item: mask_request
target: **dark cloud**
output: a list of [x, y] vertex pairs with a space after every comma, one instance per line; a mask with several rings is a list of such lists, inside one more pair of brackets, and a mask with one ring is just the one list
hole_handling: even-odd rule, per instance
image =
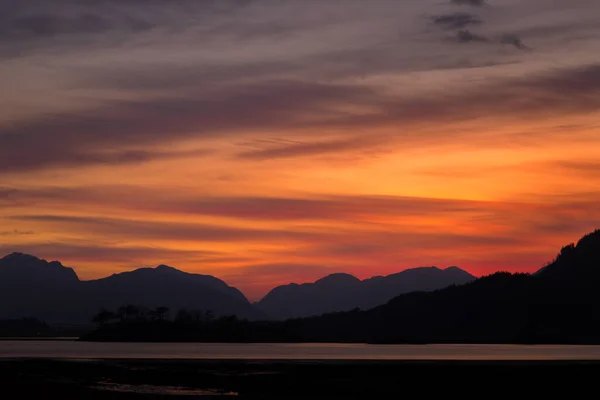
[[96, 15], [86, 14], [74, 17], [65, 17], [57, 15], [33, 15], [14, 19], [11, 24], [2, 26], [2, 30], [0, 34], [4, 36], [32, 36], [49, 37], [57, 35], [66, 34], [100, 33], [111, 29], [111, 24], [107, 20]]
[[[50, 207], [54, 204], [73, 206], [77, 204], [91, 210], [99, 204], [110, 209], [134, 210], [139, 211], [227, 217], [236, 220], [242, 219], [279, 221], [288, 220], [323, 220], [342, 219], [355, 220], [368, 219], [372, 216], [393, 215], [416, 216], [426, 214], [435, 214], [480, 212], [490, 207], [492, 203], [463, 200], [418, 198], [414, 197], [392, 196], [326, 196], [314, 198], [242, 197], [226, 197], [198, 198], [194, 196], [175, 196], [147, 189], [132, 187], [109, 187], [70, 188], [22, 189], [0, 189], [0, 206], [7, 208], [12, 206], [25, 207], [32, 205]], [[43, 220], [54, 220], [59, 223], [64, 217], [39, 217]], [[79, 223], [87, 222], [77, 219]]]
[[73, 85], [73, 89], [82, 89], [103, 90], [107, 89], [133, 91], [140, 93], [162, 91], [172, 92], [197, 90], [201, 93], [208, 91], [212, 92], [230, 88], [233, 85], [247, 86], [249, 81], [259, 82], [272, 80], [274, 76], [294, 76], [303, 75], [317, 79], [321, 82], [340, 81], [363, 77], [369, 74], [397, 73], [401, 71], [424, 71], [450, 69], [476, 68], [513, 63], [515, 61], [503, 61], [493, 54], [482, 54], [477, 58], [438, 57], [433, 64], [431, 57], [418, 60], [399, 57], [394, 52], [383, 52], [378, 48], [353, 48], [351, 49], [335, 49], [325, 53], [315, 54], [292, 60], [286, 59], [265, 61], [257, 60], [237, 63], [206, 65], [135, 65], [135, 67], [113, 67], [109, 66], [87, 67], [85, 72]]
[[[600, 107], [600, 65], [595, 64], [589, 66], [543, 71], [516, 78], [491, 80], [487, 83], [459, 92], [439, 92], [431, 96], [416, 96], [410, 99], [402, 97], [380, 101], [380, 113], [343, 118], [343, 126], [371, 126], [383, 123], [406, 123], [459, 121], [490, 116], [505, 116], [513, 119], [528, 120], [537, 120], [541, 115], [586, 114], [597, 111]], [[410, 139], [410, 132], [406, 131], [401, 135], [403, 139]], [[442, 133], [440, 139], [444, 135], [448, 140], [447, 133]], [[337, 125], [332, 121], [331, 126]]]
[[26, 151], [10, 154], [6, 152], [0, 160], [0, 171], [13, 172], [19, 172], [39, 169], [40, 168], [60, 168], [101, 165], [109, 165], [114, 166], [140, 163], [159, 160], [174, 159], [178, 159], [190, 157], [203, 157], [211, 153], [207, 150], [185, 151], [178, 151], [166, 152], [159, 150], [136, 150], [98, 151], [70, 148], [66, 145], [59, 157], [54, 153], [48, 153], [40, 152], [33, 154]]
[[477, 7], [481, 7], [487, 4], [485, 0], [451, 0], [451, 3], [458, 5], [465, 5]]
[[532, 49], [523, 43], [523, 42], [517, 35], [511, 34], [507, 34], [503, 36], [499, 39], [493, 39], [489, 37], [482, 35], [474, 33], [467, 29], [462, 29], [456, 32], [456, 40], [460, 43], [480, 42], [484, 42], [492, 44], [498, 43], [503, 44], [510, 45], [520, 50], [524, 50], [531, 51]]
[[23, 215], [8, 217], [12, 220], [24, 222], [33, 222], [50, 227], [57, 227], [61, 230], [88, 234], [92, 232], [110, 237], [114, 240], [125, 239], [143, 239], [150, 242], [164, 240], [186, 240], [200, 242], [262, 242], [267, 241], [275, 243], [313, 240], [319, 234], [299, 231], [240, 228], [196, 223], [161, 222], [121, 219], [113, 218], [64, 216], [55, 215]]
[[[253, 197], [202, 197], [177, 195], [132, 187], [100, 187], [96, 188], [63, 189], [59, 188], [0, 191], [0, 206], [6, 209], [12, 204], [22, 209], [33, 205], [50, 209], [56, 205], [69, 210], [77, 206], [94, 212], [99, 205], [109, 210], [130, 210], [142, 215], [153, 213], [162, 215], [207, 216], [227, 218], [232, 221], [251, 220], [276, 222], [291, 221], [344, 221], [356, 224], [368, 223], [369, 230], [381, 225], [385, 232], [364, 242], [370, 243], [385, 243], [388, 247], [395, 240], [417, 246], [434, 246], [436, 241], [464, 244], [471, 240], [476, 244], [492, 244], [493, 238], [478, 240], [470, 237], [436, 238], [435, 233], [429, 232], [421, 236], [404, 233], [397, 226], [398, 236], [389, 237], [386, 220], [395, 221], [401, 217], [427, 217], [450, 221], [455, 219], [498, 226], [517, 227], [535, 237], [544, 233], [540, 227], [550, 223], [569, 227], [569, 233], [593, 225], [600, 217], [600, 211], [590, 213], [600, 199], [600, 193], [593, 193], [579, 198], [575, 196], [529, 199], [525, 202], [499, 202], [393, 196], [325, 196], [302, 198]], [[351, 231], [332, 229], [315, 233], [302, 231], [293, 232], [276, 229], [242, 229], [202, 224], [133, 221], [113, 218], [77, 217], [39, 215], [8, 218], [25, 223], [30, 222], [44, 226], [44, 231], [96, 232], [118, 240], [122, 238], [152, 240], [169, 239], [204, 241], [251, 242], [256, 240], [281, 241], [299, 241], [310, 243], [331, 239], [338, 243], [349, 240], [356, 252], [371, 251], [359, 239], [366, 233], [362, 230]], [[564, 168], [590, 168], [593, 174], [593, 166], [566, 164]], [[499, 238], [497, 244], [502, 244], [507, 238]]]
[[505, 34], [501, 39], [501, 43], [511, 45], [518, 49], [523, 50], [532, 50], [531, 48], [524, 44], [522, 40], [519, 36], [512, 34]]
[[5, 40], [17, 41], [39, 39], [51, 39], [58, 36], [77, 35], [75, 36], [100, 34], [113, 30], [130, 31], [134, 32], [152, 29], [154, 25], [150, 22], [124, 15], [112, 17], [103, 14], [81, 13], [83, 14], [65, 15], [49, 13], [45, 14], [28, 14], [11, 18], [3, 17], [0, 27], [0, 36]]
[[[221, 18], [224, 26], [228, 14], [240, 11], [255, 0], [205, 0], [201, 1], [187, 0], [170, 1], [164, 0], [57, 0], [50, 2], [43, 0], [32, 0], [22, 1], [0, 0], [0, 40], [0, 55], [6, 57], [20, 56], [29, 52], [59, 48], [64, 51], [66, 45], [71, 50], [102, 48], [119, 46], [131, 35], [159, 28], [163, 36], [183, 31], [194, 26], [205, 36], [217, 37], [226, 33], [218, 29], [203, 29], [203, 22]], [[259, 27], [243, 27], [232, 25], [228, 29], [240, 38], [244, 37], [243, 31], [247, 30], [249, 35]], [[198, 42], [203, 37], [199, 35]]]
[[[23, 171], [66, 165], [84, 166], [87, 159], [92, 164], [141, 160], [153, 158], [153, 147], [190, 138], [213, 137], [251, 132], [279, 130], [313, 132], [318, 128], [353, 129], [391, 124], [400, 125], [436, 121], [440, 122], [465, 120], [494, 115], [528, 119], [550, 114], [595, 112], [600, 106], [600, 65], [551, 71], [517, 78], [500, 79], [456, 93], [440, 91], [432, 95], [391, 95], [380, 92], [375, 87], [314, 83], [299, 81], [267, 82], [251, 85], [237, 85], [219, 90], [194, 91], [185, 97], [132, 102], [113, 102], [89, 112], [69, 113], [0, 126], [0, 172]], [[351, 138], [347, 140], [290, 144], [249, 152], [242, 157], [251, 158], [286, 157], [355, 148], [362, 139], [365, 147], [377, 145], [377, 140]], [[371, 110], [362, 114], [341, 113], [337, 110], [341, 105], [367, 107]], [[411, 130], [398, 130], [394, 138], [411, 139]], [[148, 150], [139, 153], [127, 151], [143, 142]], [[156, 157], [166, 157], [164, 150], [159, 150]], [[464, 40], [477, 40], [466, 34]]]
[[62, 165], [80, 165], [89, 160], [90, 164], [127, 162], [170, 156], [162, 151], [157, 154], [147, 151], [124, 151], [115, 153], [114, 149], [131, 147], [143, 142], [147, 146], [196, 136], [205, 137], [214, 137], [234, 132], [274, 128], [300, 128], [315, 119], [327, 119], [329, 107], [349, 101], [365, 104], [376, 98], [374, 89], [354, 86], [303, 82], [283, 81], [249, 85], [241, 85], [215, 93], [193, 93], [187, 97], [152, 100], [145, 102], [115, 102], [89, 113], [80, 112], [75, 115], [68, 114], [52, 116], [24, 123], [19, 126], [11, 125], [0, 128], [0, 171], [22, 171]]
[[432, 22], [437, 25], [445, 29], [463, 29], [468, 26], [481, 24], [482, 22], [479, 18], [471, 14], [465, 13], [455, 13], [451, 14], [443, 15], [432, 17]]
[[[565, 69], [559, 70], [554, 73], [550, 73], [536, 79], [522, 79], [521, 83], [533, 90], [556, 94], [562, 93], [566, 96], [570, 97], [569, 101], [592, 101], [590, 107], [596, 107], [596, 105], [592, 104], [597, 92], [600, 91], [600, 64], [593, 64], [570, 69]], [[577, 96], [581, 96], [581, 99], [572, 99]]]
[[33, 231], [24, 231], [16, 229], [9, 231], [0, 231], [0, 236], [14, 236], [31, 235], [35, 235], [35, 232]]
[[[383, 142], [384, 138], [380, 137], [359, 136], [352, 138], [337, 140], [314, 142], [286, 142], [278, 141], [267, 143], [267, 146], [260, 145], [258, 149], [246, 151], [238, 154], [238, 157], [242, 159], [257, 160], [310, 156], [349, 151], [365, 151], [366, 148], [370, 148], [375, 145]], [[258, 145], [263, 143], [254, 143]]]
[[[496, 42], [513, 46], [518, 49], [523, 50], [533, 50], [524, 44], [522, 40], [518, 35], [512, 34], [505, 34], [499, 39], [492, 39], [486, 36], [474, 33], [466, 28], [473, 25], [479, 25], [484, 22], [476, 16], [466, 13], [458, 12], [458, 13], [443, 15], [432, 17], [433, 23], [445, 29], [459, 29], [456, 33], [456, 39], [459, 43], [480, 42], [487, 42], [492, 43]], [[485, 0], [451, 0], [452, 3], [459, 5], [466, 5], [478, 7], [486, 5]]]
[[456, 40], [461, 43], [478, 42], [489, 42], [488, 38], [484, 36], [476, 34], [467, 29], [462, 29], [464, 30], [459, 30], [456, 34]]

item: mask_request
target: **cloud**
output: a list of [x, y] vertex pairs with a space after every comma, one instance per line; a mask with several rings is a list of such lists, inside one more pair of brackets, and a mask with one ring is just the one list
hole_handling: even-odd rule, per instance
[[266, 143], [263, 141], [254, 142], [254, 145], [263, 144], [260, 148], [239, 153], [238, 157], [242, 159], [255, 160], [262, 160], [282, 158], [287, 158], [311, 156], [350, 151], [364, 152], [365, 150], [383, 142], [384, 138], [378, 137], [359, 136], [351, 138], [337, 140], [314, 142], [302, 142], [270, 141]]
[[467, 29], [462, 29], [464, 30], [459, 30], [456, 35], [456, 40], [461, 43], [476, 42], [489, 42], [489, 39], [487, 37], [476, 34]]
[[10, 220], [35, 223], [52, 229], [89, 234], [91, 231], [95, 234], [110, 237], [114, 240], [118, 238], [151, 241], [169, 241], [173, 240], [201, 242], [256, 242], [287, 243], [304, 241], [312, 239], [319, 234], [309, 232], [274, 229], [261, 229], [241, 228], [198, 223], [164, 222], [112, 218], [94, 217], [85, 217], [62, 215], [17, 215], [9, 217]]
[[107, 165], [114, 166], [141, 163], [158, 160], [176, 159], [198, 157], [202, 157], [212, 153], [208, 150], [178, 151], [164, 152], [166, 151], [148, 149], [146, 150], [118, 150], [116, 151], [104, 150], [97, 151], [81, 149], [82, 150], [71, 149], [66, 145], [58, 158], [57, 153], [43, 152], [25, 154], [22, 152], [10, 154], [6, 152], [0, 160], [0, 171], [17, 172], [36, 170], [42, 168], [60, 168], [101, 165]]
[[[543, 71], [514, 78], [504, 78], [491, 79], [486, 83], [459, 92], [441, 91], [429, 96], [398, 97], [382, 100], [379, 113], [355, 116], [345, 119], [344, 126], [358, 127], [379, 125], [384, 123], [407, 124], [416, 123], [424, 121], [428, 123], [437, 122], [467, 121], [475, 118], [504, 117], [515, 120], [537, 120], [541, 116], [570, 114], [575, 115], [585, 115], [596, 112], [600, 106], [600, 65], [592, 65]], [[446, 133], [440, 133], [439, 139], [450, 139]], [[400, 136], [406, 141], [410, 131]]]
[[[62, 189], [0, 190], [0, 206], [7, 210], [16, 205], [21, 210], [34, 205], [41, 209], [57, 210], [53, 214], [59, 214], [72, 210], [77, 206], [99, 215], [105, 215], [104, 209], [123, 211], [125, 219], [114, 218], [49, 215], [32, 215], [12, 216], [8, 220], [32, 223], [26, 229], [44, 225], [44, 231], [93, 232], [117, 238], [139, 238], [147, 240], [172, 239], [206, 241], [303, 241], [322, 240], [326, 237], [341, 238], [349, 227], [371, 230], [377, 227], [387, 230], [394, 225], [394, 231], [407, 230], [412, 233], [422, 217], [437, 219], [443, 227], [453, 226], [459, 221], [470, 221], [477, 226], [481, 223], [521, 228], [537, 218], [543, 221], [569, 221], [576, 226], [593, 225], [594, 218], [600, 216], [589, 212], [600, 199], [600, 193], [593, 193], [579, 198], [575, 196], [542, 198], [536, 197], [519, 202], [504, 201], [500, 202], [391, 196], [312, 196], [293, 198], [263, 197], [188, 196], [132, 187], [99, 187], [95, 188]], [[238, 225], [243, 220], [270, 222], [268, 229], [251, 229], [225, 225], [156, 221], [147, 221], [153, 215], [185, 217], [186, 222], [201, 216], [225, 218]], [[302, 224], [303, 228], [296, 231], [289, 229], [286, 221], [309, 222], [326, 222], [330, 228], [312, 230], [309, 224]], [[336, 221], [344, 224], [345, 228], [335, 225]], [[130, 220], [130, 216], [139, 216], [138, 220]], [[544, 231], [536, 231], [535, 235], [542, 235]], [[428, 231], [426, 236], [435, 235]]]
[[[0, 206], [6, 208], [13, 207], [26, 208], [35, 204], [37, 207], [50, 208], [60, 205], [69, 209], [76, 205], [84, 206], [90, 211], [97, 210], [99, 206], [110, 209], [129, 210], [152, 213], [224, 217], [234, 219], [279, 221], [308, 220], [344, 220], [359, 221], [382, 216], [415, 216], [429, 214], [441, 215], [445, 214], [477, 212], [498, 206], [494, 203], [463, 200], [392, 196], [311, 196], [304, 198], [266, 197], [248, 197], [204, 196], [164, 194], [151, 189], [126, 186], [98, 186], [100, 187], [21, 189], [0, 189]], [[26, 219], [40, 220], [45, 222], [86, 223], [109, 225], [116, 222], [112, 220], [105, 221], [93, 219], [89, 221], [78, 218], [43, 216], [32, 217], [22, 216]]]
[[193, 93], [186, 97], [137, 101], [114, 102], [91, 112], [68, 113], [0, 127], [0, 172], [31, 170], [56, 166], [106, 163], [121, 164], [136, 160], [140, 161], [169, 157], [170, 153], [162, 151], [157, 153], [152, 150], [119, 151], [114, 149], [131, 147], [143, 142], [147, 146], [195, 137], [213, 137], [251, 130], [282, 128], [302, 128], [304, 124], [312, 126], [311, 120], [328, 118], [328, 109], [335, 105], [350, 101], [367, 104], [374, 96], [374, 89], [348, 85], [325, 84], [296, 81], [278, 81], [251, 85], [239, 85], [232, 89], [215, 94]]
[[481, 24], [483, 22], [479, 18], [471, 14], [465, 13], [452, 13], [454, 14], [449, 14], [437, 16], [432, 17], [432, 22], [437, 25], [442, 27], [444, 29], [463, 29], [468, 26]]
[[16, 229], [9, 231], [0, 231], [0, 236], [14, 236], [31, 235], [35, 235], [35, 232], [33, 231], [24, 231]]
[[[292, 132], [313, 132], [327, 128], [339, 130], [370, 128], [389, 125], [408, 127], [415, 123], [460, 121], [489, 116], [504, 116], [516, 119], [534, 119], [542, 115], [568, 113], [584, 114], [597, 111], [600, 106], [600, 65], [595, 65], [546, 71], [520, 77], [493, 80], [460, 92], [438, 91], [431, 94], [390, 94], [378, 87], [361, 85], [312, 83], [301, 81], [265, 82], [261, 84], [238, 85], [215, 94], [194, 92], [184, 97], [115, 102], [86, 113], [68, 113], [0, 126], [0, 173], [37, 170], [66, 165], [120, 164], [169, 157], [175, 154], [154, 149], [165, 144], [193, 138], [235, 137], [250, 132], [285, 130]], [[253, 159], [296, 156], [348, 150], [361, 147], [378, 146], [378, 139], [355, 134], [351, 138], [286, 144], [242, 153], [241, 158]], [[407, 129], [400, 130], [385, 140], [421, 140]], [[338, 112], [339, 106], [369, 107], [369, 112], [357, 114]], [[137, 143], [145, 143], [146, 149], [136, 150]], [[465, 34], [464, 40], [477, 40], [473, 36]], [[450, 139], [443, 131], [439, 133], [441, 139]]]
[[481, 7], [487, 4], [485, 0], [451, 0], [451, 3], [458, 5], [465, 5], [477, 7]]
[[502, 36], [499, 40], [495, 39], [482, 35], [474, 33], [467, 29], [462, 29], [456, 32], [456, 41], [460, 43], [480, 42], [484, 42], [493, 44], [497, 43], [510, 45], [520, 50], [524, 50], [531, 51], [532, 49], [523, 43], [523, 42], [517, 35], [511, 34], [507, 34]]
[[524, 44], [520, 37], [516, 35], [512, 34], [505, 34], [501, 39], [501, 43], [511, 45], [518, 49], [523, 50], [532, 50], [531, 48]]
[[0, 35], [15, 39], [26, 37], [49, 37], [66, 34], [92, 34], [105, 32], [111, 28], [110, 22], [100, 16], [89, 14], [85, 14], [73, 17], [66, 17], [48, 14], [46, 15], [33, 15], [17, 18], [7, 25], [3, 25], [0, 32]]
[[117, 48], [138, 34], [146, 34], [155, 29], [160, 29], [160, 35], [173, 36], [193, 26], [203, 26], [203, 21], [213, 18], [226, 20], [228, 14], [240, 11], [254, 0], [224, 0], [219, 2], [212, 0], [201, 1], [179, 0], [176, 5], [166, 0], [83, 0], [79, 1], [65, 0], [57, 0], [50, 2], [42, 0], [29, 0], [25, 2], [19, 2], [3, 0], [0, 4], [2, 11], [0, 15], [0, 56], [11, 58], [35, 53], [41, 50], [60, 48], [62, 53], [66, 53], [96, 50], [104, 48]]
[[[0, 18], [0, 36], [13, 48], [17, 45], [25, 45], [41, 41], [45, 43], [54, 40], [59, 40], [63, 43], [68, 43], [63, 40], [69, 38], [76, 39], [70, 43], [82, 43], [81, 40], [93, 36], [98, 36], [113, 32], [121, 34], [138, 33], [153, 29], [156, 25], [143, 19], [134, 17], [120, 9], [121, 12], [108, 12], [103, 8], [84, 8], [80, 6], [80, 10], [76, 7], [67, 7], [59, 12], [49, 9], [45, 12], [32, 13], [29, 11], [35, 8], [18, 8]], [[43, 4], [37, 8], [44, 10], [46, 8]]]
[[[455, 13], [436, 16], [432, 17], [432, 22], [443, 29], [450, 30], [458, 30], [456, 33], [456, 39], [459, 43], [480, 42], [498, 43], [511, 45], [520, 50], [533, 50], [522, 42], [522, 40], [518, 35], [512, 34], [505, 34], [497, 40], [483, 35], [474, 33], [467, 28], [468, 26], [479, 25], [484, 22], [476, 16], [472, 14], [460, 12]], [[452, 0], [452, 2], [459, 5], [482, 6], [486, 4], [484, 0]]]

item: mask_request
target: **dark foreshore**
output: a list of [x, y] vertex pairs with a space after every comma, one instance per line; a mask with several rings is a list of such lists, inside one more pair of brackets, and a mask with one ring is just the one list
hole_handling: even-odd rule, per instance
[[581, 398], [587, 390], [594, 389], [600, 369], [600, 362], [594, 361], [337, 361], [325, 361], [147, 360], [90, 360], [84, 361], [37, 359], [0, 360], [0, 393], [3, 399], [124, 399], [225, 398], [234, 397], [244, 399], [348, 399], [429, 398], [433, 396], [493, 398], [500, 396], [526, 396], [567, 395], [571, 398]]

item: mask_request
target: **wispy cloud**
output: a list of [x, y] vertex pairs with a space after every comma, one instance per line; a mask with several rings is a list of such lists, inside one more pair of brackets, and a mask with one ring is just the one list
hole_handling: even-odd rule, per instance
[[16, 229], [8, 231], [0, 231], [0, 236], [12, 236], [31, 235], [35, 235], [35, 232], [33, 231], [24, 231]]
[[531, 48], [524, 44], [522, 40], [519, 36], [512, 34], [507, 34], [507, 35], [502, 36], [501, 43], [511, 45], [518, 49], [523, 50], [531, 50]]
[[362, 152], [384, 142], [385, 138], [380, 137], [362, 136], [352, 138], [326, 141], [304, 142], [283, 142], [279, 141], [267, 143], [263, 141], [257, 142], [262, 144], [259, 148], [239, 153], [238, 155], [241, 159], [258, 160], [311, 156], [350, 151]]
[[456, 13], [448, 14], [436, 16], [432, 17], [432, 22], [435, 24], [440, 26], [445, 29], [463, 29], [469, 26], [474, 25], [479, 25], [483, 21], [473, 14], [458, 12]]
[[[598, 109], [600, 86], [600, 68], [596, 65], [549, 71], [544, 74], [501, 80], [481, 85], [463, 93], [440, 92], [424, 97], [420, 95], [391, 95], [377, 88], [360, 85], [315, 84], [303, 82], [273, 82], [261, 85], [238, 86], [235, 90], [216, 97], [198, 97], [194, 94], [184, 98], [150, 100], [143, 102], [124, 102], [97, 110], [92, 114], [67, 114], [30, 121], [3, 128], [0, 138], [0, 171], [33, 170], [55, 166], [95, 164], [120, 164], [187, 155], [150, 149], [127, 150], [141, 142], [147, 146], [191, 138], [208, 138], [260, 130], [283, 129], [306, 132], [320, 126], [336, 129], [395, 124], [411, 124], [422, 120], [455, 121], [501, 115], [527, 119], [546, 113], [587, 113]], [[250, 159], [285, 157], [356, 148], [361, 144], [365, 147], [377, 144], [377, 137], [356, 135], [352, 138], [318, 142], [293, 144], [242, 153], [240, 157]], [[335, 112], [338, 106], [370, 106], [371, 112], [356, 114]], [[483, 40], [466, 33], [463, 40]], [[399, 132], [394, 140], [402, 139], [403, 133]], [[21, 156], [25, 150], [28, 157]]]
[[463, 29], [465, 30], [459, 30], [456, 35], [456, 37], [457, 41], [461, 43], [476, 42], [487, 42], [490, 40], [489, 39], [483, 36], [473, 33], [469, 30], [467, 29]]
[[466, 5], [476, 7], [480, 7], [486, 5], [486, 0], [451, 0], [451, 3], [453, 3], [457, 5]]

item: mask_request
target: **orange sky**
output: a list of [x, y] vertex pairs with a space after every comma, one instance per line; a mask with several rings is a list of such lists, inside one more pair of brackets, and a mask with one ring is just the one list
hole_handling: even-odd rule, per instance
[[581, 0], [565, 2], [499, 0], [480, 7], [445, 2], [405, 1], [346, 2], [326, 1], [307, 7], [298, 2], [182, 2], [176, 7], [159, 1], [140, 8], [135, 2], [102, 0], [90, 5], [67, 3], [57, 9], [42, 1], [27, 9], [16, 6], [0, 17], [0, 58], [0, 251], [24, 251], [74, 267], [81, 279], [92, 279], [135, 267], [168, 264], [185, 271], [212, 274], [241, 289], [253, 301], [277, 284], [314, 280], [331, 272], [349, 272], [363, 278], [419, 266], [458, 266], [478, 276], [499, 270], [535, 271], [553, 258], [561, 246], [600, 226], [600, 66], [596, 55], [600, 49], [600, 2]]

